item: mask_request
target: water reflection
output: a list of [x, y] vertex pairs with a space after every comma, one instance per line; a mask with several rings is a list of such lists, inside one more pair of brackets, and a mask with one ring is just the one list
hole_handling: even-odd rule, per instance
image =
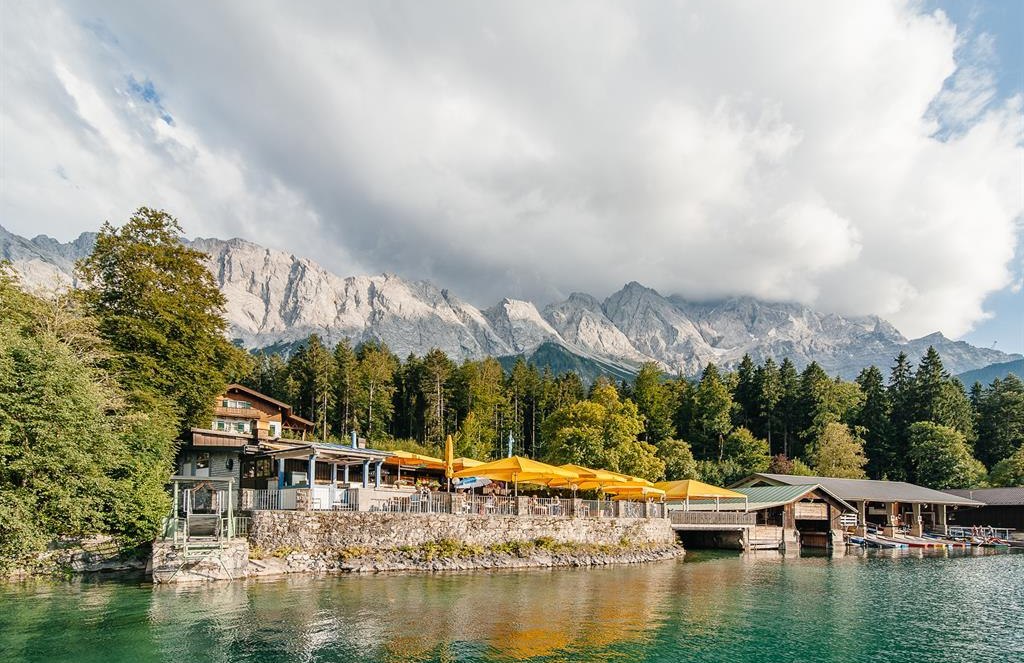
[[1007, 653], [1024, 650], [1024, 639], [1017, 625], [1024, 600], [1024, 555], [983, 556], [912, 551], [900, 554], [857, 553], [841, 557], [695, 553], [687, 561], [605, 568], [462, 573], [441, 575], [342, 576], [184, 587], [152, 587], [116, 582], [0, 586], [0, 659], [15, 661], [293, 661], [657, 661], [720, 660], [841, 661], [897, 656], [910, 660], [960, 660], [953, 642], [969, 649], [974, 660], [1007, 659]]
[[150, 615], [165, 652], [183, 658], [199, 653], [187, 644], [215, 638], [219, 647], [243, 656], [250, 653], [243, 643], [258, 641], [265, 653], [328, 654], [337, 659], [371, 657], [386, 660], [456, 659], [473, 652], [497, 659], [520, 660], [574, 651], [600, 649], [631, 640], [643, 641], [646, 634], [659, 628], [666, 613], [663, 603], [677, 570], [673, 563], [648, 566], [581, 570], [540, 570], [442, 575], [375, 576], [328, 579], [296, 578], [283, 581], [219, 587], [154, 589]]

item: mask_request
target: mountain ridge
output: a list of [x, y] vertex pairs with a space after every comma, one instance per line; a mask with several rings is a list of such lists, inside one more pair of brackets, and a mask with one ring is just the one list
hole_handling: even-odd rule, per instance
[[[953, 375], [1021, 357], [952, 340], [938, 333], [910, 340], [879, 316], [847, 316], [817, 311], [803, 304], [767, 302], [746, 296], [701, 302], [662, 294], [633, 280], [603, 300], [579, 291], [541, 308], [528, 301], [507, 298], [482, 310], [428, 280], [410, 281], [394, 274], [340, 277], [312, 260], [242, 239], [196, 238], [185, 242], [208, 256], [207, 265], [227, 300], [226, 313], [232, 337], [248, 348], [283, 347], [318, 332], [331, 344], [347, 337], [355, 343], [371, 340], [385, 341], [397, 355], [422, 354], [436, 346], [456, 360], [537, 355], [566, 366], [612, 367], [611, 373], [626, 374], [645, 361], [654, 361], [669, 374], [696, 375], [710, 362], [732, 369], [746, 353], [755, 360], [790, 358], [799, 368], [815, 360], [830, 373], [850, 378], [869, 365], [888, 366], [901, 350], [916, 361], [931, 344], [937, 348]], [[9, 259], [27, 287], [41, 290], [74, 285], [73, 264], [91, 251], [97, 234], [88, 232], [66, 244], [42, 235], [27, 240], [0, 227], [0, 259]]]

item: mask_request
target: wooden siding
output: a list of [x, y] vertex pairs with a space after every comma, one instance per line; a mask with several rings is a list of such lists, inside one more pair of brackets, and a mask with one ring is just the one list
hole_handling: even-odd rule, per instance
[[223, 434], [216, 434], [192, 431], [192, 445], [198, 447], [236, 447], [241, 448], [253, 443], [253, 440], [251, 436]]
[[802, 502], [797, 502], [794, 506], [794, 518], [800, 520], [828, 520], [828, 505], [824, 503]]

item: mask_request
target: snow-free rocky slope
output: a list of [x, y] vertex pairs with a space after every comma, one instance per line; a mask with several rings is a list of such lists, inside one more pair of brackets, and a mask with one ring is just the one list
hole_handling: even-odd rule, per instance
[[[791, 358], [799, 368], [815, 360], [831, 373], [853, 378], [866, 365], [890, 366], [894, 356], [903, 350], [915, 360], [932, 344], [940, 352], [949, 371], [956, 374], [1021, 357], [952, 340], [937, 333], [910, 341], [878, 316], [849, 317], [819, 312], [799, 304], [766, 302], [742, 296], [713, 302], [695, 302], [659, 293], [633, 281], [602, 301], [581, 292], [540, 309], [530, 302], [507, 298], [483, 311], [427, 281], [410, 281], [393, 274], [341, 277], [310, 260], [241, 240], [195, 239], [189, 244], [207, 254], [209, 267], [226, 298], [231, 334], [247, 347], [287, 347], [316, 331], [332, 343], [346, 337], [356, 343], [372, 339], [383, 341], [401, 357], [439, 348], [455, 359], [525, 356], [617, 375], [628, 374], [642, 361], [656, 361], [666, 372], [696, 375], [709, 361], [731, 369], [748, 352], [754, 360]], [[90, 232], [65, 245], [43, 235], [29, 240], [0, 229], [0, 259], [10, 260], [28, 288], [48, 289], [72, 284], [73, 263], [90, 252], [96, 236]]]

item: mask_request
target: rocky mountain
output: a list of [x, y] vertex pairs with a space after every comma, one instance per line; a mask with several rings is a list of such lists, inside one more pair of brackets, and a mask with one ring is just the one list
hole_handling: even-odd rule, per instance
[[[603, 301], [581, 292], [539, 310], [533, 303], [508, 298], [483, 311], [427, 281], [409, 281], [393, 274], [341, 277], [310, 260], [241, 240], [195, 239], [188, 243], [207, 254], [210, 269], [228, 301], [227, 313], [232, 335], [247, 347], [287, 347], [315, 332], [331, 343], [346, 337], [357, 343], [372, 339], [383, 341], [400, 356], [440, 348], [456, 360], [493, 356], [509, 360], [520, 355], [553, 368], [569, 368], [589, 374], [630, 375], [642, 361], [655, 361], [667, 372], [696, 376], [709, 361], [731, 369], [748, 352], [757, 363], [770, 356], [780, 361], [788, 356], [799, 368], [815, 360], [831, 373], [851, 377], [868, 365], [888, 366], [901, 350], [917, 360], [931, 344], [941, 353], [948, 369], [954, 374], [1021, 357], [948, 339], [938, 333], [911, 341], [877, 316], [851, 317], [815, 311], [801, 304], [768, 302], [742, 297], [702, 303], [664, 295], [633, 281]], [[11, 260], [27, 286], [46, 288], [73, 285], [73, 262], [91, 251], [96, 235], [88, 233], [65, 245], [43, 235], [27, 241], [0, 228], [0, 259]]]
[[9, 260], [14, 264], [23, 284], [30, 289], [38, 289], [49, 290], [74, 284], [73, 271], [75, 261], [90, 254], [96, 240], [96, 233], [83, 233], [75, 241], [63, 243], [42, 234], [30, 240], [9, 232], [0, 225], [0, 260]]

